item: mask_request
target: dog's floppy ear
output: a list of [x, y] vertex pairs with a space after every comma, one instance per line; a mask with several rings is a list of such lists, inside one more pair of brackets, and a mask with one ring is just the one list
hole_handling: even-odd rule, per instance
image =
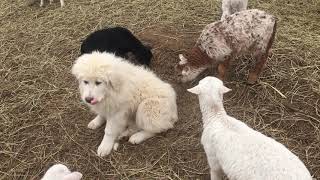
[[[82, 61], [84, 60], [80, 59], [81, 55], [74, 63], [72, 66], [71, 71], [72, 74], [78, 79], [80, 79], [80, 75], [81, 77], [84, 71], [85, 67], [86, 66], [82, 65]], [[83, 54], [82, 56], [84, 56]]]
[[106, 72], [106, 73], [104, 77], [103, 78], [103, 79], [106, 83], [108, 85], [115, 91], [120, 91], [122, 85], [123, 79], [120, 73], [119, 73], [115, 71], [109, 71], [111, 70], [107, 71]]
[[78, 80], [79, 76], [79, 70], [77, 66], [77, 63], [73, 64], [71, 71], [72, 75], [74, 75]]

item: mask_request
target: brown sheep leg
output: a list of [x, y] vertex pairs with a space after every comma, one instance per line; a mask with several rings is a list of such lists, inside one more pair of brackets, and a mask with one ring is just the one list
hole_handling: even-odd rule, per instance
[[223, 62], [218, 65], [218, 75], [219, 79], [223, 81], [225, 77], [225, 73], [229, 66], [230, 62], [230, 58], [228, 58], [223, 61], [225, 62]]
[[[266, 63], [268, 55], [266, 54], [262, 54], [264, 55], [257, 56], [256, 60], [257, 60], [256, 64], [253, 70], [250, 71], [248, 79], [248, 84], [255, 84], [263, 68], [265, 63]], [[268, 50], [267, 52], [269, 52]]]

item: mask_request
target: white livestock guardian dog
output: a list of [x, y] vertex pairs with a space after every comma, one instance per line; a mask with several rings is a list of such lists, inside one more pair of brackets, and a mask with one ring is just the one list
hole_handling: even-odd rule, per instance
[[72, 73], [78, 79], [81, 98], [97, 115], [88, 125], [88, 128], [95, 129], [102, 126], [106, 121], [105, 134], [97, 152], [100, 157], [104, 156], [109, 154], [113, 148], [116, 149], [117, 145], [116, 141], [123, 136], [130, 136], [129, 141], [133, 144], [138, 144], [147, 139], [154, 136], [157, 133], [163, 132], [173, 127], [178, 118], [177, 113], [176, 94], [171, 85], [162, 81], [152, 72], [140, 66], [136, 66], [121, 58], [109, 53], [93, 52], [94, 53], [81, 55], [76, 61], [72, 68]]

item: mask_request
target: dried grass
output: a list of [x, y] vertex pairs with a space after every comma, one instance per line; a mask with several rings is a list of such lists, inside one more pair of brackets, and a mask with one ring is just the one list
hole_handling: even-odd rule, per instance
[[[192, 46], [199, 33], [206, 24], [218, 19], [220, 15], [220, 1], [168, 0], [122, 0], [114, 1], [90, 0], [66, 1], [66, 7], [60, 8], [59, 1], [39, 9], [38, 2], [32, 6], [25, 6], [25, 1], [21, 0], [14, 1], [2, 0], [0, 4], [0, 74], [1, 80], [0, 97], [0, 179], [39, 179], [47, 168], [56, 162], [61, 162], [83, 173], [87, 179], [202, 179], [208, 175], [208, 165], [200, 142], [201, 128], [200, 114], [197, 99], [185, 90], [190, 85], [182, 85], [175, 82], [176, 76], [172, 66], [177, 62], [177, 54]], [[249, 60], [235, 62], [226, 83], [233, 91], [227, 95], [225, 105], [229, 114], [243, 120], [251, 126], [274, 138], [284, 144], [302, 159], [315, 177], [320, 178], [320, 76], [319, 72], [320, 64], [319, 56], [320, 46], [320, 19], [319, 12], [320, 2], [315, 0], [273, 0], [259, 1], [249, 1], [250, 7], [262, 9], [276, 15], [279, 20], [278, 30], [273, 53], [258, 85], [248, 86], [244, 83], [248, 72]], [[96, 150], [102, 138], [103, 130], [91, 131], [85, 127], [93, 116], [79, 100], [77, 84], [70, 73], [71, 64], [79, 54], [80, 41], [89, 33], [101, 27], [120, 25], [129, 28], [142, 39], [152, 44], [155, 56], [152, 67], [160, 77], [172, 83], [178, 92], [179, 119], [176, 128], [160, 135], [140, 145], [132, 145], [124, 141], [118, 151], [104, 158], [96, 157]]]

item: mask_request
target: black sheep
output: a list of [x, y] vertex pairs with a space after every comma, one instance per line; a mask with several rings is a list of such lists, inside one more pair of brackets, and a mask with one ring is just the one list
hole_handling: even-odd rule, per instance
[[115, 53], [116, 56], [119, 56], [124, 58], [128, 58], [128, 53], [132, 53], [137, 61], [141, 64], [149, 66], [152, 56], [153, 56], [151, 52], [151, 47], [143, 45], [128, 29], [121, 27], [114, 27], [110, 28], [107, 28], [96, 31], [88, 35], [81, 45], [81, 55], [86, 53], [90, 53], [94, 51]]

